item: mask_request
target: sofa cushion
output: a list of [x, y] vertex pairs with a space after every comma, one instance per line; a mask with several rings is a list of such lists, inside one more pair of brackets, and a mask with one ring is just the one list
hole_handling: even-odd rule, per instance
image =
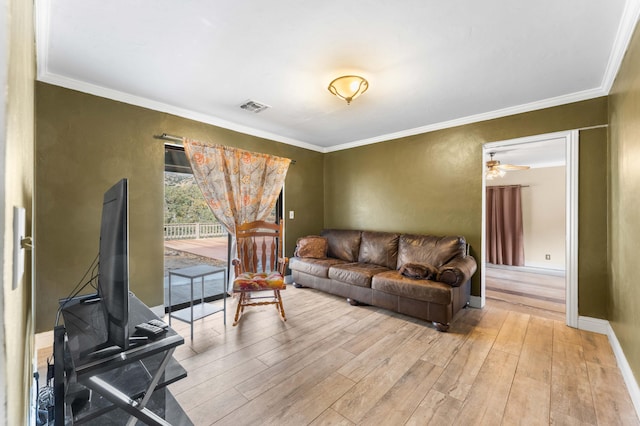
[[398, 244], [399, 234], [383, 232], [377, 232], [363, 231], [361, 237], [360, 248], [357, 262], [374, 264], [384, 266], [390, 269], [395, 269], [397, 264]]
[[346, 263], [348, 262], [338, 259], [330, 258], [322, 259], [294, 257], [290, 259], [289, 266], [290, 269], [323, 278], [328, 278], [329, 267], [336, 265]]
[[329, 270], [329, 278], [345, 283], [362, 287], [371, 287], [371, 281], [373, 276], [382, 272], [388, 271], [387, 267], [366, 263], [347, 263], [332, 266]]
[[321, 236], [327, 238], [328, 246], [327, 256], [347, 261], [348, 262], [357, 262], [361, 238], [361, 231], [355, 230], [343, 230], [330, 229], [321, 231]]
[[376, 290], [402, 297], [430, 302], [445, 305], [452, 303], [452, 291], [449, 285], [429, 280], [418, 280], [406, 277], [400, 274], [399, 271], [386, 271], [378, 274], [373, 277], [371, 287]]
[[409, 278], [418, 279], [430, 279], [435, 280], [438, 273], [438, 269], [430, 265], [425, 265], [408, 263], [401, 266], [399, 270], [399, 273]]
[[450, 260], [456, 256], [464, 256], [466, 252], [466, 240], [462, 237], [444, 237], [404, 234], [400, 236], [399, 243], [397, 269], [403, 266], [402, 265], [411, 263], [415, 264], [430, 265], [439, 268]]
[[294, 255], [297, 257], [312, 258], [323, 259], [327, 257], [328, 242], [326, 238], [319, 236], [313, 235], [299, 238], [296, 243], [296, 249]]

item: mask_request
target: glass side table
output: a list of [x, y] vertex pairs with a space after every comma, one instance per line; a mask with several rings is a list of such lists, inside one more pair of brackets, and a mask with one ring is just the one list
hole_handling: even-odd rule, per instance
[[[193, 340], [193, 323], [197, 320], [218, 312], [223, 311], [223, 321], [226, 326], [226, 301], [227, 295], [226, 286], [227, 276], [225, 267], [217, 267], [203, 264], [189, 267], [171, 270], [168, 272], [169, 276], [169, 287], [168, 291], [169, 303], [168, 309], [169, 319], [169, 323], [171, 326], [171, 319], [174, 318], [189, 323], [191, 327], [191, 340]], [[191, 290], [190, 305], [187, 307], [173, 312], [171, 311], [172, 283], [172, 276], [187, 278], [190, 280], [190, 292]], [[223, 308], [216, 307], [204, 302], [204, 285], [205, 277], [208, 277], [222, 272], [223, 278], [222, 290], [223, 294]], [[199, 304], [194, 305], [194, 280], [200, 277], [201, 285], [201, 295]]]

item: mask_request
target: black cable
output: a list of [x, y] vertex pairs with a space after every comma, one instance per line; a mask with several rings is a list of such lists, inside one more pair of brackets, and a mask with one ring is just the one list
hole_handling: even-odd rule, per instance
[[[78, 283], [71, 292], [72, 293], [69, 293], [74, 295], [69, 297], [74, 297], [80, 291], [85, 287], [86, 287], [87, 283], [84, 283], [80, 289], [77, 288], [83, 283], [83, 281], [90, 271], [92, 273], [90, 274], [94, 275], [94, 273], [99, 264], [97, 262], [99, 258], [99, 254], [98, 253]], [[92, 276], [92, 277], [89, 282], [95, 278]], [[75, 290], [78, 289], [77, 291]]]
[[[85, 289], [87, 285], [91, 284], [97, 277], [95, 273], [97, 267], [99, 267], [99, 263], [97, 263], [99, 257], [99, 253], [94, 259], [78, 283], [71, 291], [68, 297], [66, 298], [64, 303], [59, 306], [56, 314], [55, 325], [56, 326], [58, 325], [60, 316], [62, 310], [67, 304], [71, 300], [77, 296], [81, 291]], [[91, 271], [91, 277], [88, 281], [84, 282], [85, 279]]]
[[[99, 273], [99, 263], [100, 262], [96, 263], [92, 271], [92, 277], [90, 280], [90, 282], [94, 282], [98, 277]], [[98, 285], [96, 284], [92, 284], [92, 287], [97, 290], [98, 289]]]
[[[71, 291], [69, 295], [61, 305], [57, 309], [55, 321], [55, 326], [58, 326], [61, 312], [67, 304], [89, 285], [93, 283], [98, 277], [97, 270], [99, 273], [99, 252], [76, 285]], [[38, 391], [38, 403], [45, 401], [49, 402], [48, 408], [53, 408], [55, 399], [53, 389], [54, 388], [48, 385], [46, 389], [47, 391], [45, 395]], [[49, 424], [49, 420], [53, 419], [53, 417], [49, 411], [39, 409], [39, 405], [37, 405], [38, 416], [36, 420], [36, 426]], [[49, 384], [49, 369], [48, 367], [47, 378], [47, 384]], [[90, 277], [85, 283], [85, 279], [90, 272]], [[92, 286], [97, 289], [97, 284]], [[49, 368], [49, 359], [47, 362]], [[39, 379], [36, 375], [36, 381]], [[53, 373], [51, 378], [53, 380]]]

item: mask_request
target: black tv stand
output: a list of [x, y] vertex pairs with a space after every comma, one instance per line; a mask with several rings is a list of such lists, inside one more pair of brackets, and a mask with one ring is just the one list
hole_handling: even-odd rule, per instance
[[[98, 359], [117, 354], [124, 352], [120, 347], [112, 345], [103, 345], [89, 351], [81, 354], [81, 357], [87, 360]], [[148, 343], [149, 339], [143, 336], [135, 336], [129, 338], [129, 348], [131, 348], [142, 345]]]
[[101, 300], [101, 298], [96, 294], [80, 299], [80, 303], [88, 304], [100, 302]]
[[[105, 332], [99, 324], [103, 316], [101, 303], [85, 303], [80, 299], [65, 303], [62, 313], [66, 325], [54, 329], [54, 360], [55, 424], [78, 424], [104, 421], [111, 424], [135, 424], [137, 420], [149, 425], [193, 425], [166, 386], [185, 377], [187, 372], [171, 357], [176, 347], [184, 343], [184, 339], [170, 328], [161, 336], [136, 342], [126, 350], [113, 346], [104, 348]], [[135, 325], [156, 318], [152, 311], [131, 293], [129, 299], [129, 314], [130, 336], [135, 332]]]

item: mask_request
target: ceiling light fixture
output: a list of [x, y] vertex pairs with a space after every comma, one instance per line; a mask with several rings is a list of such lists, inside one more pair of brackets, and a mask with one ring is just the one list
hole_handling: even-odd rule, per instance
[[346, 101], [348, 105], [356, 98], [362, 94], [367, 90], [369, 85], [366, 79], [362, 77], [353, 75], [346, 76], [342, 76], [335, 79], [329, 84], [328, 89], [332, 94], [341, 99]]
[[503, 177], [506, 173], [503, 169], [500, 168], [500, 161], [494, 159], [495, 151], [490, 153], [490, 160], [486, 162], [486, 173], [485, 175], [487, 180], [492, 180], [495, 178], [499, 178]]
[[530, 166], [524, 166], [508, 164], [503, 164], [499, 161], [494, 159], [495, 152], [489, 152], [490, 160], [486, 162], [486, 170], [485, 175], [487, 180], [492, 180], [495, 178], [500, 178], [505, 175], [507, 170], [526, 170], [530, 168]]
[[494, 178], [498, 178], [503, 177], [506, 173], [505, 171], [497, 168], [491, 168], [486, 171], [486, 179], [489, 180], [493, 180]]

